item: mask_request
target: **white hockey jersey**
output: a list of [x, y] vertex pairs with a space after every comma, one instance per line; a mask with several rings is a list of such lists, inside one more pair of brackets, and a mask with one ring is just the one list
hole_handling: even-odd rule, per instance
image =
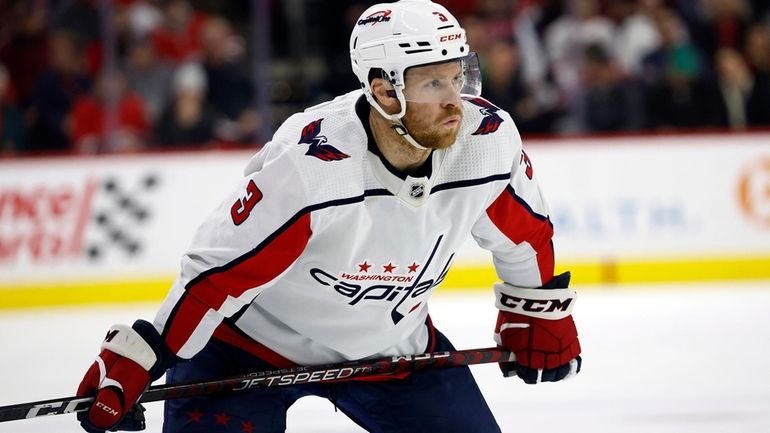
[[464, 114], [456, 142], [448, 149], [433, 151], [421, 177], [404, 175], [391, 166], [379, 153], [368, 128], [369, 105], [358, 90], [290, 117], [246, 167], [245, 178], [200, 227], [181, 263], [181, 271], [157, 315], [155, 325], [172, 351], [182, 358], [191, 358], [213, 337], [239, 346], [278, 367], [309, 365], [400, 354], [422, 353], [428, 349], [430, 326], [427, 300], [448, 272], [457, 249], [471, 233], [480, 246], [490, 251], [499, 278], [520, 287], [538, 287], [553, 276], [552, 226], [519, 135], [509, 115], [481, 98], [463, 100]]

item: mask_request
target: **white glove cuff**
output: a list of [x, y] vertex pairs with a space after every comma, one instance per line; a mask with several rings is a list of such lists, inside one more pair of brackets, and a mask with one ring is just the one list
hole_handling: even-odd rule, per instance
[[151, 346], [145, 340], [145, 339], [132, 328], [126, 325], [114, 325], [107, 334], [107, 337], [101, 345], [101, 349], [107, 349], [119, 355], [132, 360], [148, 371], [153, 367], [157, 360], [157, 356]]
[[577, 293], [568, 288], [554, 289], [546, 289], [538, 288], [532, 289], [516, 287], [505, 283], [496, 283], [494, 287], [496, 306], [499, 310], [507, 311], [527, 316], [550, 320], [556, 320], [564, 318], [570, 315], [576, 301]]

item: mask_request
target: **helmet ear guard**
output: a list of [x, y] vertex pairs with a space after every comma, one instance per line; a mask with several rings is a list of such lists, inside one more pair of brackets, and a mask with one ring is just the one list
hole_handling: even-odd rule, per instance
[[[371, 87], [371, 81], [377, 78], [382, 79], [392, 86], [395, 81], [390, 79], [385, 71], [380, 68], [371, 68], [368, 73], [368, 82]], [[398, 98], [396, 93], [394, 89], [389, 89], [385, 91], [387, 96], [393, 98]], [[366, 86], [362, 83], [361, 83], [362, 87]]]

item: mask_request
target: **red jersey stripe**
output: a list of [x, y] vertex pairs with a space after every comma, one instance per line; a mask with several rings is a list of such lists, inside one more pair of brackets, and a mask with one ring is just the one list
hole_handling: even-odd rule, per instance
[[431, 317], [428, 315], [425, 323], [428, 328], [429, 333], [428, 344], [426, 349], [426, 353], [431, 353], [435, 351], [436, 341], [435, 329], [432, 322]]
[[180, 300], [175, 312], [166, 325], [166, 343], [175, 354], [181, 349], [201, 322], [204, 316], [210, 309], [217, 310], [223, 305], [228, 296], [239, 298], [245, 291], [268, 283], [287, 269], [300, 255], [305, 248], [312, 233], [310, 226], [310, 213], [304, 214], [265, 244], [240, 257], [229, 264], [207, 273], [204, 278], [197, 278], [186, 288], [187, 292]]
[[173, 353], [177, 353], [192, 334], [197, 327], [204, 315], [208, 312], [211, 307], [193, 296], [186, 295], [180, 300], [174, 315], [174, 320], [166, 325], [169, 332], [166, 338], [167, 345]]
[[298, 365], [254, 340], [239, 333], [226, 324], [221, 324], [214, 332], [213, 337], [228, 344], [232, 345], [251, 354], [277, 368], [290, 368]]
[[554, 270], [554, 254], [552, 242], [553, 228], [548, 217], [536, 214], [525, 201], [516, 195], [512, 187], [509, 184], [496, 200], [487, 208], [487, 214], [496, 227], [509, 239], [517, 244], [527, 241], [534, 249], [537, 255], [537, 261], [542, 284], [544, 284], [552, 279]]

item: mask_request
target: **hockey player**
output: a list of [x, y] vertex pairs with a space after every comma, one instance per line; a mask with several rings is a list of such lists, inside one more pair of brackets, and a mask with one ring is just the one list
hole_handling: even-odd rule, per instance
[[[352, 67], [362, 88], [291, 116], [246, 166], [244, 179], [199, 228], [181, 264], [181, 271], [152, 323], [139, 320], [131, 327], [117, 324], [108, 333], [99, 356], [81, 382], [77, 395], [95, 395], [95, 403], [78, 417], [86, 431], [99, 432], [116, 427], [149, 384], [166, 372], [169, 383], [197, 381], [298, 365], [312, 365], [385, 356], [452, 350], [452, 345], [431, 323], [427, 300], [447, 274], [455, 253], [470, 232], [480, 246], [490, 251], [500, 282], [494, 288], [499, 313], [494, 336], [498, 344], [516, 353], [516, 362], [500, 365], [505, 376], [517, 376], [529, 383], [563, 380], [580, 371], [580, 347], [571, 313], [575, 295], [568, 287], [569, 273], [554, 277], [553, 225], [511, 116], [480, 96], [479, 65], [457, 20], [441, 5], [425, 0], [404, 0], [373, 6], [363, 13], [351, 33], [350, 48]], [[370, 432], [497, 432], [501, 431], [467, 367], [419, 371], [396, 377], [260, 389], [229, 396], [185, 398], [166, 402], [163, 432], [284, 432], [288, 407], [307, 394], [328, 398], [358, 425]]]

